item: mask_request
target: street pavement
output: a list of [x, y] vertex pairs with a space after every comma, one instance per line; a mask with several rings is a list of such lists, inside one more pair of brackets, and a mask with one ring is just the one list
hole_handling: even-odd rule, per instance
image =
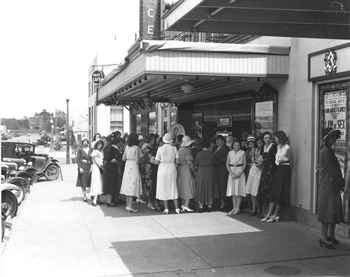
[[137, 214], [128, 214], [122, 206], [113, 208], [105, 207], [94, 207], [82, 201], [79, 190], [75, 187], [76, 165], [63, 166], [64, 181], [37, 183], [21, 208], [18, 216], [13, 223], [13, 227], [0, 259], [0, 277], [29, 276], [82, 276], [86, 277], [139, 276], [171, 277], [180, 276], [188, 277], [237, 276], [350, 276], [350, 247], [344, 239], [336, 251], [320, 248], [317, 241], [319, 235], [316, 231], [295, 222], [283, 222], [272, 224], [262, 224], [257, 219], [243, 214], [232, 218], [220, 212], [176, 215], [162, 215], [141, 207], [141, 212]]

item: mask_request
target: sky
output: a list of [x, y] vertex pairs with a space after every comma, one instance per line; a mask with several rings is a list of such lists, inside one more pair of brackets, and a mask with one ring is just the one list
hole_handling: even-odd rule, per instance
[[99, 63], [120, 63], [126, 55], [128, 49], [133, 43], [139, 26], [138, 13], [139, 0], [34, 0], [13, 0], [9, 1], [2, 1], [0, 13], [0, 82], [0, 117], [22, 118], [24, 116], [31, 116], [35, 113], [45, 109], [52, 112], [56, 109], [65, 110], [66, 104], [65, 98], [70, 98], [70, 111], [72, 118], [77, 120], [87, 114], [88, 92], [88, 68], [97, 53]]

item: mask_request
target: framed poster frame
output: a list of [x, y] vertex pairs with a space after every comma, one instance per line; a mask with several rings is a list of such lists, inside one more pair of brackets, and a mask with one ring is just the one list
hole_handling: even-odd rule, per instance
[[[350, 114], [349, 110], [350, 106], [350, 81], [341, 81], [337, 82], [324, 84], [318, 86], [319, 96], [319, 112], [318, 135], [317, 166], [319, 163], [320, 151], [323, 145], [323, 132], [325, 124], [325, 95], [328, 93], [333, 93], [339, 91], [344, 91], [346, 95], [346, 109], [345, 113], [346, 123], [345, 130], [346, 132], [345, 137], [345, 141], [343, 147], [345, 149], [344, 158], [344, 167], [343, 172], [345, 180], [349, 179], [350, 175], [349, 161], [350, 153], [349, 142], [350, 134], [349, 136], [350, 126]], [[350, 204], [349, 200], [350, 196], [349, 194], [350, 184], [348, 180], [345, 185], [345, 192], [343, 195], [343, 205], [345, 220], [348, 224], [350, 221], [350, 210], [349, 206]], [[319, 177], [319, 170], [317, 170], [316, 175], [316, 195], [318, 195]], [[317, 202], [318, 200], [316, 196], [316, 213], [318, 208]]]

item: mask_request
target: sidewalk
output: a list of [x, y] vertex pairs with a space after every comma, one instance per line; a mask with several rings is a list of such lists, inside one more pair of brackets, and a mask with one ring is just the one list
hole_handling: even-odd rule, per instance
[[146, 210], [136, 215], [126, 213], [123, 208], [93, 207], [81, 201], [79, 190], [75, 186], [76, 166], [63, 166], [64, 182], [43, 182], [35, 185], [17, 219], [9, 241], [0, 260], [0, 277], [29, 276], [91, 276], [95, 277], [110, 276], [202, 276], [288, 276], [338, 276], [350, 276], [350, 246], [344, 243], [336, 250], [328, 250], [320, 248], [317, 242], [318, 234], [304, 226], [293, 222], [283, 222], [276, 224], [262, 224], [255, 219], [245, 215], [231, 218], [219, 212], [196, 214], [172, 215], [165, 216]]

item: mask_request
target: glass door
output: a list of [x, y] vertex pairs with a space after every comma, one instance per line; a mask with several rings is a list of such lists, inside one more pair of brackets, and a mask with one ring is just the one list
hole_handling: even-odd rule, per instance
[[[349, 117], [349, 99], [350, 101], [349, 92], [350, 82], [342, 82], [338, 83], [335, 83], [323, 85], [319, 87], [320, 94], [319, 135], [319, 151], [323, 144], [323, 138], [326, 128], [333, 128], [341, 131], [341, 136], [334, 147], [334, 150], [341, 167], [344, 178], [350, 177], [348, 169], [348, 157], [350, 157], [349, 140], [349, 133], [348, 131], [350, 122]], [[345, 192], [342, 196], [346, 222], [349, 222], [350, 218], [349, 207], [349, 180], [346, 184]]]

